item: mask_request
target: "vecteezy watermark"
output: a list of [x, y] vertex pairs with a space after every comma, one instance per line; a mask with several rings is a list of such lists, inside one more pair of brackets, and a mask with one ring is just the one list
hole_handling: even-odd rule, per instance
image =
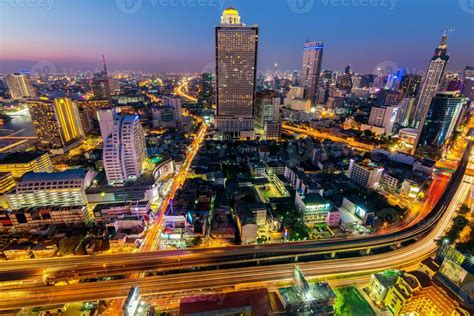
[[372, 74], [376, 75], [378, 77], [384, 77], [389, 75], [392, 74], [398, 70], [399, 70], [399, 66], [396, 62], [389, 60], [385, 60], [387, 61], [383, 61], [376, 65], [372, 72]]
[[54, 1], [55, 0], [0, 0], [0, 7], [35, 7], [45, 8], [49, 10], [53, 7]]
[[[225, 5], [226, 0], [147, 0], [153, 8], [159, 6], [164, 7], [218, 7], [219, 9], [223, 9]], [[142, 7], [144, 3], [144, 0], [116, 0], [116, 5], [119, 10], [125, 14], [133, 14], [138, 12]]]
[[297, 14], [305, 14], [309, 12], [313, 9], [314, 5], [314, 0], [287, 0], [287, 4], [291, 11], [292, 11]]
[[55, 74], [57, 73], [57, 69], [54, 63], [50, 61], [41, 61], [32, 66], [31, 73], [31, 74], [40, 77], [46, 77], [50, 75]]
[[[348, 7], [385, 7], [392, 11], [395, 8], [397, 0], [318, 0], [322, 2], [322, 6]], [[297, 14], [305, 14], [311, 11], [315, 6], [315, 0], [287, 0], [287, 4], [290, 10]]]
[[458, 0], [460, 6], [462, 10], [469, 14], [474, 14], [474, 0]]

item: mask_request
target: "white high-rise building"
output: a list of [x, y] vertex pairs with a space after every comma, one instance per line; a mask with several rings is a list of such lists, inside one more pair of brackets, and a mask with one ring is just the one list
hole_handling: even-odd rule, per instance
[[[138, 115], [119, 115], [115, 114], [113, 128], [110, 135], [106, 136], [104, 140], [103, 155], [103, 161], [108, 183], [111, 185], [122, 185], [129, 181], [134, 181], [139, 177], [142, 171], [144, 162], [147, 155], [144, 131], [139, 121]], [[101, 131], [102, 135], [106, 135], [107, 131]]]
[[106, 138], [112, 134], [114, 126], [114, 120], [117, 114], [115, 109], [102, 109], [97, 111], [97, 118], [98, 120], [101, 133], [101, 137], [105, 143]]
[[423, 126], [431, 101], [439, 87], [440, 83], [444, 76], [444, 73], [448, 63], [449, 57], [447, 54], [447, 35], [443, 34], [440, 44], [436, 49], [434, 55], [431, 59], [427, 73], [423, 83], [421, 92], [419, 96], [412, 124], [413, 127], [418, 128], [419, 126]]
[[241, 23], [238, 11], [232, 8], [227, 8], [223, 13], [221, 19], [221, 24], [216, 27], [216, 75], [217, 97], [217, 109], [216, 126], [219, 131], [227, 137], [233, 138], [237, 138], [254, 135], [254, 109], [256, 98], [256, 80], [257, 58], [258, 36], [258, 26], [254, 25], [248, 26]]
[[173, 108], [174, 110], [174, 116], [176, 121], [180, 121], [182, 117], [182, 113], [181, 98], [177, 97], [168, 96], [164, 96], [163, 99], [164, 106], [169, 106]]
[[393, 127], [396, 120], [398, 108], [396, 107], [372, 107], [369, 119], [368, 121], [369, 125], [380, 127], [384, 127], [384, 133], [388, 135], [392, 134]]

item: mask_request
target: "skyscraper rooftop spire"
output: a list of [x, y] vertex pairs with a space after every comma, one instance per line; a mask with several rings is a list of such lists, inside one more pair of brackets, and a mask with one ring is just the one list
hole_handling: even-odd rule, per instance
[[435, 49], [435, 56], [446, 56], [447, 52], [447, 39], [448, 39], [447, 35], [447, 31], [443, 31], [441, 39], [439, 46]]

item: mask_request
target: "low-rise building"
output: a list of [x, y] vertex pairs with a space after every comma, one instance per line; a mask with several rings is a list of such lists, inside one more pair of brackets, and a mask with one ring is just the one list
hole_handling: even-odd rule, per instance
[[257, 238], [259, 231], [266, 229], [267, 225], [267, 211], [263, 203], [252, 203], [244, 201], [240, 201], [235, 204], [236, 222], [240, 233], [241, 241], [244, 243], [255, 242]]
[[300, 210], [302, 211], [303, 215], [303, 219], [306, 225], [311, 226], [317, 224], [323, 224], [327, 223], [329, 213], [331, 209], [331, 203], [322, 197], [317, 193], [309, 193], [304, 195], [298, 192], [297, 191], [295, 199], [295, 203]]
[[27, 230], [45, 225], [76, 224], [82, 224], [88, 221], [89, 219], [86, 206], [82, 205], [83, 206], [68, 206], [64, 207], [56, 206], [42, 206], [27, 208], [22, 208], [14, 210], [0, 210], [0, 230], [9, 230], [13, 229], [18, 230]]
[[84, 169], [71, 169], [67, 171], [47, 173], [44, 172], [40, 173], [30, 172], [24, 175], [18, 183], [15, 189], [7, 194], [8, 203], [12, 210], [31, 207], [46, 206], [64, 207], [86, 205], [87, 201], [85, 190], [91, 183], [95, 173]]
[[380, 177], [383, 171], [383, 168], [374, 163], [367, 159], [357, 162], [351, 158], [348, 173], [348, 177], [366, 188], [376, 188], [379, 183]]
[[53, 166], [51, 162], [49, 154], [45, 152], [19, 152], [5, 155], [0, 158], [0, 172], [11, 172], [14, 178], [20, 179], [24, 174], [30, 172], [53, 172]]
[[149, 201], [135, 201], [133, 202], [123, 202], [111, 203], [97, 204], [94, 208], [92, 212], [94, 216], [94, 220], [97, 222], [108, 222], [112, 220], [126, 217], [131, 218], [139, 219], [147, 221], [152, 217]]
[[30, 259], [32, 254], [32, 249], [35, 243], [31, 242], [17, 242], [15, 241], [11, 243], [5, 248], [1, 251], [7, 260], [19, 260]]

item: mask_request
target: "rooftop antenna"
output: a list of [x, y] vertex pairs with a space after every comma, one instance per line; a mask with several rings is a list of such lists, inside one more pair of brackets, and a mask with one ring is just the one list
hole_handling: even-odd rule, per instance
[[104, 53], [102, 56], [103, 62], [103, 66], [105, 74], [107, 74], [107, 70], [105, 58], [105, 57]]

